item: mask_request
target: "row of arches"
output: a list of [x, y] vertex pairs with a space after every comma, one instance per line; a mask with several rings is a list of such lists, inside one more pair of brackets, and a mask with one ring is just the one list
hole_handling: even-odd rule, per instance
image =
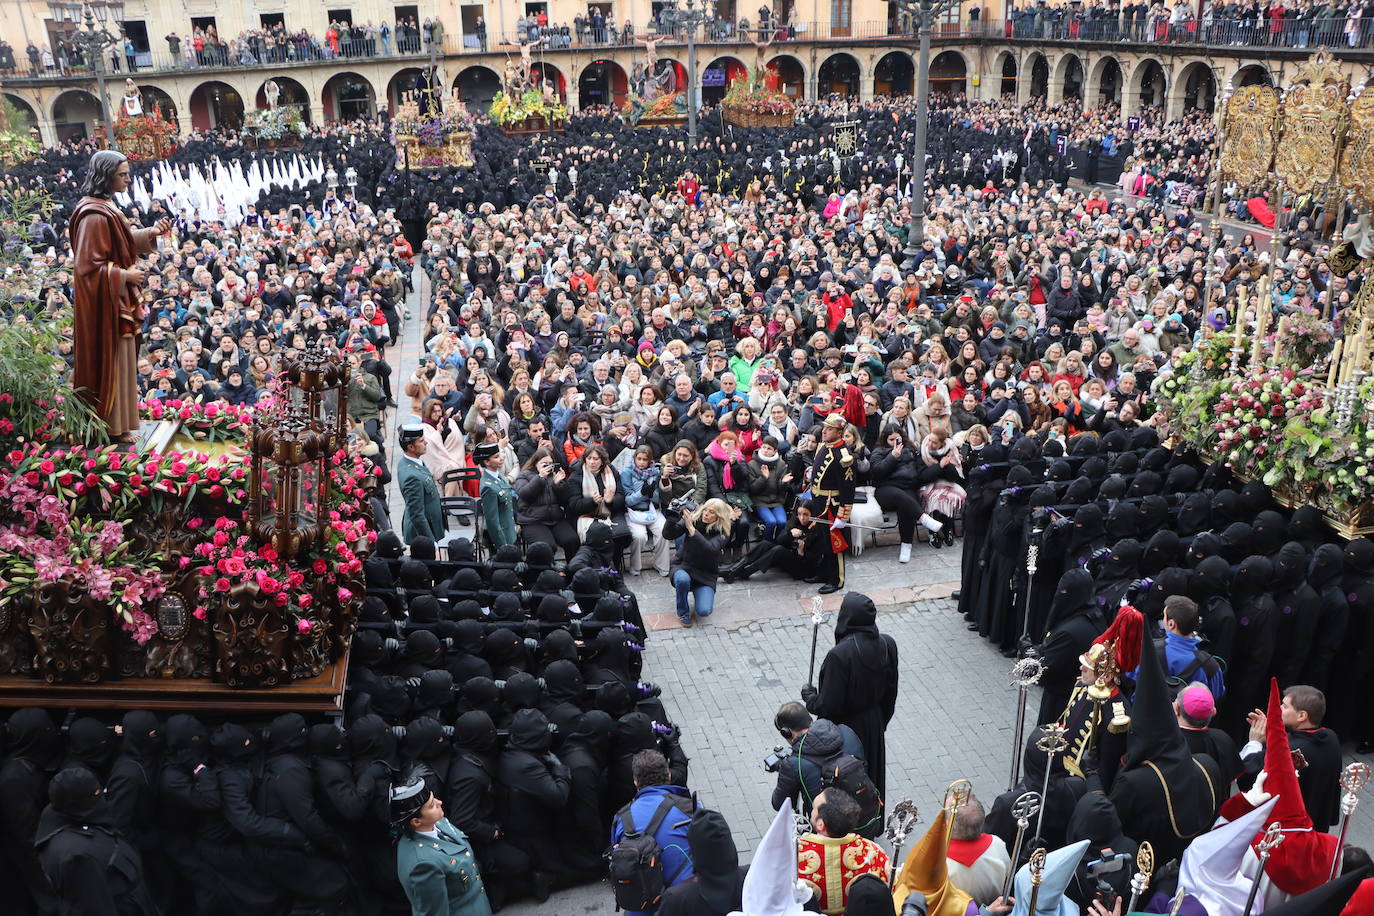
[[[1214, 110], [1218, 92], [1215, 73], [1204, 61], [1191, 61], [1172, 79], [1159, 59], [1146, 58], [1136, 63], [1128, 78], [1119, 59], [1111, 56], [1102, 56], [1091, 62], [1086, 70], [1083, 59], [1072, 53], [1062, 54], [1053, 64], [1044, 52], [1034, 51], [1020, 61], [1011, 51], [1003, 51], [997, 57], [994, 72], [998, 81], [998, 94], [1024, 98], [1049, 98], [1054, 87], [1054, 101], [1076, 99], [1091, 107], [1106, 102], [1132, 106], [1170, 106], [1173, 113], [1191, 109]], [[1273, 85], [1273, 76], [1264, 65], [1250, 64], [1238, 68], [1228, 80], [1234, 89], [1250, 85]], [[1023, 70], [1029, 83], [1024, 87], [1019, 84]]]
[[[1213, 110], [1218, 94], [1214, 72], [1202, 61], [1191, 62], [1172, 77], [1161, 62], [1150, 57], [1135, 63], [1127, 73], [1119, 59], [1109, 54], [1086, 60], [1072, 51], [1053, 58], [1038, 49], [1019, 56], [1010, 49], [999, 52], [986, 79], [996, 81], [991, 94], [1020, 98], [1080, 99], [1089, 108], [1108, 100], [1133, 110], [1142, 105], [1167, 106], [1173, 115], [1187, 109]], [[195, 87], [185, 102], [185, 113], [168, 93], [154, 84], [141, 86], [145, 111], [188, 123], [194, 129], [241, 126], [248, 107], [265, 107], [264, 80], [250, 101], [226, 81], [210, 80]], [[298, 105], [308, 120], [316, 110], [327, 120], [348, 120], [375, 115], [380, 99], [372, 81], [357, 72], [334, 73], [322, 86], [318, 101], [298, 79], [275, 75], [282, 104]], [[610, 58], [592, 61], [578, 72], [574, 82], [554, 63], [539, 60], [531, 68], [535, 79], [552, 84], [560, 98], [581, 108], [624, 104], [630, 78], [622, 65]], [[53, 98], [49, 113], [57, 141], [85, 135], [97, 120], [99, 107], [92, 92], [71, 88]], [[865, 71], [856, 55], [839, 51], [822, 60], [814, 73], [814, 93], [858, 96], [864, 91]], [[911, 52], [895, 49], [872, 63], [870, 91], [876, 95], [910, 95], [915, 89], [915, 67]], [[500, 89], [500, 75], [485, 65], [463, 67], [451, 85], [461, 99], [474, 108], [485, 108]], [[968, 63], [963, 53], [948, 49], [932, 58], [929, 79], [933, 92], [970, 92]], [[747, 72], [746, 63], [728, 54], [708, 61], [701, 71], [703, 101], [710, 104], [723, 97], [729, 81]], [[765, 64], [772, 84], [795, 99], [809, 96], [806, 68], [797, 57], [780, 53]], [[410, 66], [391, 75], [382, 97], [393, 110], [407, 91], [421, 84], [423, 70]], [[1253, 64], [1238, 68], [1230, 77], [1232, 87], [1274, 83], [1265, 66]], [[30, 102], [15, 94], [6, 94], [18, 111], [36, 128], [40, 119]], [[680, 62], [671, 60], [676, 88], [686, 88], [686, 71]]]

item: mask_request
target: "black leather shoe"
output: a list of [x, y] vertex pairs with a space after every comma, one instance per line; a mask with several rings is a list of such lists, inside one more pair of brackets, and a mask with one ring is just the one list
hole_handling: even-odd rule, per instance
[[536, 901], [540, 903], [546, 902], [549, 898], [552, 887], [550, 876], [546, 873], [536, 871], [531, 873], [530, 885], [531, 894]]
[[826, 595], [834, 593], [841, 590], [841, 586], [830, 583], [823, 585], [818, 589], [818, 593], [822, 595]]

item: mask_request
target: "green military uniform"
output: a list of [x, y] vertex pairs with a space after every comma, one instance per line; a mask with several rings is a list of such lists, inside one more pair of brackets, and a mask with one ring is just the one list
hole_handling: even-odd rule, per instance
[[491, 916], [492, 912], [470, 844], [462, 832], [444, 818], [437, 822], [433, 836], [417, 833], [406, 827], [397, 843], [397, 870], [399, 880], [411, 905], [413, 916]]
[[402, 534], [408, 545], [420, 537], [429, 537], [437, 543], [443, 539], [445, 529], [438, 488], [432, 474], [423, 463], [408, 456], [402, 456], [397, 465], [397, 477], [404, 502], [404, 513], [402, 523]]
[[515, 491], [511, 484], [502, 474], [484, 468], [481, 472], [480, 497], [487, 538], [493, 548], [516, 543], [516, 535], [514, 515]]

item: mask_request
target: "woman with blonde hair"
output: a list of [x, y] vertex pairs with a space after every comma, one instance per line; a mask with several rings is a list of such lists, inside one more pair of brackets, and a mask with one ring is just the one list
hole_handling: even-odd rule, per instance
[[683, 539], [671, 566], [671, 579], [676, 595], [676, 610], [681, 626], [692, 627], [695, 618], [708, 618], [713, 611], [719, 573], [719, 561], [723, 548], [730, 538], [736, 512], [723, 499], [713, 498], [695, 510], [684, 510], [679, 516], [668, 518], [663, 535], [670, 540]]

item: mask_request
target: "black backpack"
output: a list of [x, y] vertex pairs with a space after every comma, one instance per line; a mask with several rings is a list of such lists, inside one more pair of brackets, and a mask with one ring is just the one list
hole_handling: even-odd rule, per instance
[[690, 815], [695, 806], [693, 800], [669, 794], [663, 798], [648, 823], [641, 830], [634, 825], [631, 813], [632, 802], [623, 807], [617, 814], [624, 828], [623, 838], [607, 852], [608, 876], [612, 885], [617, 909], [632, 911], [646, 911], [656, 907], [666, 888], [671, 886], [686, 865], [685, 861], [673, 874], [665, 876], [662, 863], [662, 852], [656, 839], [656, 833], [670, 811], [676, 809]]
[[862, 761], [852, 755], [843, 752], [828, 759], [821, 764], [821, 785], [826, 788], [833, 786], [842, 790], [853, 796], [860, 806], [861, 814], [855, 833], [871, 838], [882, 829], [882, 816], [883, 802]]

